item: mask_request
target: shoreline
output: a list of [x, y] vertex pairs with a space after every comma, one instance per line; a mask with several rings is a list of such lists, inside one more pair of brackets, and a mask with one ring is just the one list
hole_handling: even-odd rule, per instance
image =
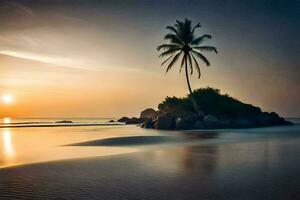
[[[61, 124], [57, 123], [59, 124], [50, 124], [52, 125], [46, 124], [24, 125], [18, 125], [4, 126], [0, 125], [0, 129], [11, 128], [29, 128], [50, 127], [48, 128], [55, 127], [68, 127], [87, 126], [139, 126], [142, 124], [126, 124], [122, 123], [100, 124], [74, 124], [76, 123], [70, 124]], [[169, 129], [171, 130], [165, 129], [161, 129], [158, 131], [216, 131], [214, 130], [221, 131], [235, 130], [252, 129], [264, 128], [279, 127], [285, 127], [294, 126], [298, 124], [296, 123], [292, 123], [294, 124], [284, 125], [273, 125], [265, 126], [247, 127], [227, 128], [213, 128], [193, 129], [189, 129], [177, 130]], [[155, 130], [159, 130], [157, 129], [152, 129]]]
[[54, 125], [44, 124], [28, 125], [18, 125], [4, 126], [0, 126], [0, 130], [2, 128], [26, 128], [43, 127], [60, 127], [83, 126], [124, 126], [125, 124], [118, 123], [104, 124], [80, 124], [72, 123], [74, 124], [68, 123], [70, 124], [52, 124]]

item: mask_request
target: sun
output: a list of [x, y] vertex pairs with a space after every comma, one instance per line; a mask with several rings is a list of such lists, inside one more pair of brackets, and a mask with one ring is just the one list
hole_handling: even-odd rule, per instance
[[2, 97], [2, 102], [6, 104], [8, 104], [12, 103], [13, 99], [11, 95], [7, 94], [4, 94]]

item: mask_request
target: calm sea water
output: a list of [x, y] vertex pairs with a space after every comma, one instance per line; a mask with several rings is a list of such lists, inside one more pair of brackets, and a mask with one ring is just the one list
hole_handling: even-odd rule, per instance
[[[4, 128], [0, 129], [0, 180], [0, 199], [101, 199], [224, 199], [297, 199], [300, 194], [300, 162], [298, 158], [300, 154], [300, 128], [299, 119], [292, 119], [297, 123], [293, 126], [246, 129], [197, 131], [168, 131], [148, 130], [133, 126], [114, 126], [110, 125], [102, 126], [66, 127], [46, 127]], [[78, 123], [94, 123], [101, 120], [95, 119], [81, 119]], [[33, 121], [44, 122], [49, 120], [40, 119]], [[14, 123], [23, 122], [19, 120], [10, 120]], [[25, 122], [32, 122], [31, 119]]]
[[[58, 124], [69, 125], [77, 125], [82, 124], [86, 125], [91, 124], [111, 124], [113, 123], [109, 121], [112, 120], [117, 120], [114, 118], [16, 118], [18, 119], [10, 118], [1, 118], [0, 121], [0, 127], [3, 126], [36, 126], [43, 125], [54, 126]], [[74, 122], [72, 124], [68, 123], [60, 123], [63, 121], [70, 121]]]

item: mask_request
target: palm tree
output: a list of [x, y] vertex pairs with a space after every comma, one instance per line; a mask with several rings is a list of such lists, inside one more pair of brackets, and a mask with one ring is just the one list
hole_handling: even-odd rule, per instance
[[[210, 46], [199, 46], [207, 39], [212, 39], [211, 35], [205, 34], [199, 37], [198, 38], [195, 34], [196, 29], [200, 28], [202, 26], [198, 23], [193, 28], [191, 20], [186, 19], [182, 22], [177, 20], [174, 26], [169, 26], [165, 27], [171, 32], [165, 35], [164, 39], [168, 41], [168, 44], [163, 44], [158, 46], [157, 49], [158, 51], [163, 50], [159, 57], [167, 57], [167, 59], [163, 61], [161, 65], [168, 63], [166, 73], [170, 70], [181, 57], [180, 70], [179, 72], [181, 73], [183, 66], [184, 68], [189, 92], [193, 102], [194, 108], [198, 110], [197, 104], [194, 98], [189, 79], [189, 70], [190, 68], [190, 75], [192, 75], [195, 67], [198, 74], [198, 80], [201, 76], [201, 71], [197, 59], [199, 59], [204, 62], [208, 66], [210, 66], [210, 62], [208, 60], [201, 52], [213, 52], [217, 53], [216, 47]], [[188, 65], [190, 66], [188, 70]]]

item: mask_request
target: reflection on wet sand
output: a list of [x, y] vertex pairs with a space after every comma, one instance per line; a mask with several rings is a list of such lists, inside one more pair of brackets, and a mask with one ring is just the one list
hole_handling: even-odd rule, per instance
[[296, 199], [299, 195], [300, 182], [299, 161], [295, 158], [299, 156], [299, 136], [294, 138], [270, 139], [253, 142], [228, 143], [224, 144], [208, 144], [193, 146], [174, 146], [174, 148], [160, 149], [152, 151], [99, 158], [92, 158], [55, 162], [11, 168], [0, 170], [0, 197], [17, 197], [21, 199], [67, 199], [142, 199], [146, 200], [159, 199], [266, 199]]
[[15, 151], [13, 143], [12, 134], [9, 129], [3, 129], [1, 135], [2, 135], [1, 139], [2, 153], [3, 154], [0, 159], [0, 163], [4, 163], [2, 164], [5, 165], [12, 164], [14, 160], [15, 155]]
[[117, 145], [107, 146], [86, 146], [82, 147], [78, 146], [66, 146], [67, 144], [94, 141], [103, 139], [128, 137], [135, 138], [133, 137], [142, 135], [144, 130], [140, 129], [137, 127], [118, 127], [108, 126], [106, 127], [67, 127], [45, 128], [6, 128], [0, 129], [0, 168], [8, 167], [18, 165], [32, 163], [67, 159], [88, 157], [97, 156], [104, 156], [125, 153], [136, 152], [142, 150], [140, 149], [126, 145], [121, 147]]
[[201, 175], [202, 179], [209, 176], [212, 176], [218, 166], [219, 158], [219, 145], [199, 145], [195, 146], [174, 146], [174, 148], [163, 149], [154, 151], [145, 152], [142, 154], [135, 154], [135, 162], [138, 162], [137, 166], [142, 166], [143, 170], [149, 173], [154, 173], [159, 174], [163, 177], [183, 177], [192, 175], [199, 176]]

